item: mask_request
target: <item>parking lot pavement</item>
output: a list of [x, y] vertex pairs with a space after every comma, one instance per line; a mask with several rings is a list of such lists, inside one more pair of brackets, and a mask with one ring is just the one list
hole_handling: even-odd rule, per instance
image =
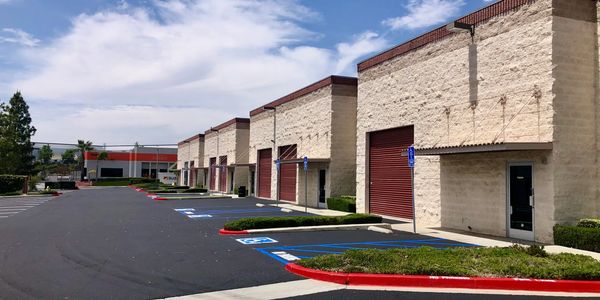
[[14, 215], [35, 207], [44, 203], [53, 198], [51, 195], [47, 197], [18, 197], [0, 198], [0, 220]]

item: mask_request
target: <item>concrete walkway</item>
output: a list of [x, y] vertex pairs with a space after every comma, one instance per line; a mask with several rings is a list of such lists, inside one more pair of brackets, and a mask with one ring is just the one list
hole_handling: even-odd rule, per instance
[[[510, 239], [505, 237], [498, 237], [461, 232], [457, 231], [440, 228], [422, 227], [418, 227], [416, 233], [437, 238], [441, 238], [466, 243], [479, 245], [487, 247], [506, 247], [515, 244], [527, 245], [532, 243], [526, 241]], [[586, 255], [590, 256], [600, 261], [600, 253], [576, 249], [562, 246], [552, 245], [545, 245], [545, 250], [549, 253], [568, 253]], [[314, 214], [326, 216], [341, 216], [349, 214], [349, 213], [325, 209], [317, 209], [308, 207], [308, 212]], [[412, 223], [401, 223], [392, 225], [393, 230], [409, 232], [413, 232], [413, 228]], [[285, 208], [298, 211], [304, 211], [305, 207], [287, 203], [280, 203], [279, 207]], [[270, 205], [275, 206], [275, 204]]]

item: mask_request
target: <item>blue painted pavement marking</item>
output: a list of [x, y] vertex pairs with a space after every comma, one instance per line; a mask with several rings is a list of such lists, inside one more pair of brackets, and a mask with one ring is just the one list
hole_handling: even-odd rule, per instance
[[185, 208], [173, 209], [176, 211], [193, 219], [210, 218], [213, 220], [224, 219], [235, 219], [251, 217], [268, 216], [278, 215], [287, 216], [294, 216], [309, 215], [303, 212], [295, 212], [295, 211], [288, 213], [281, 212], [280, 208], [272, 207], [265, 207], [261, 208], [233, 209], [216, 209], [204, 210], [192, 208]]
[[[431, 239], [409, 240], [395, 240], [383, 241], [361, 242], [334, 243], [320, 244], [310, 244], [290, 246], [274, 246], [261, 248], [257, 248], [256, 250], [284, 264], [300, 259], [313, 257], [319, 255], [336, 254], [340, 254], [347, 250], [354, 249], [378, 249], [401, 248], [415, 248], [423, 246], [428, 246], [440, 249], [446, 249], [450, 247], [478, 247], [474, 244], [459, 243], [439, 238], [429, 238]], [[313, 254], [311, 257], [309, 254]]]
[[202, 215], [187, 215], [189, 219], [190, 218], [212, 218], [212, 215], [204, 214], [200, 214]]

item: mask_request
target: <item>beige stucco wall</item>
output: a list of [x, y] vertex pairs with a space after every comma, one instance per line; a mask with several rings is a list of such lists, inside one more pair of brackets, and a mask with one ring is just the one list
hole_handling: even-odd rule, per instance
[[553, 73], [554, 81], [554, 152], [554, 174], [555, 206], [555, 220], [559, 223], [572, 223], [581, 217], [599, 217], [598, 180], [598, 107], [597, 91], [598, 83], [598, 29], [596, 5], [594, 1], [576, 0], [578, 1], [553, 0], [554, 7], [552, 56], [555, 67]]
[[[227, 156], [227, 165], [238, 164], [248, 164], [249, 142], [249, 129], [246, 124], [233, 124], [221, 129], [217, 132], [210, 132], [205, 135], [205, 149], [204, 162], [207, 167], [209, 164], [209, 159], [213, 157], [217, 157], [217, 165], [221, 165], [220, 157]], [[231, 188], [231, 180], [233, 180], [234, 188], [247, 184], [249, 171], [247, 167], [236, 167], [236, 171], [226, 169], [227, 174], [226, 192], [234, 192]], [[220, 177], [219, 173], [222, 169], [219, 168], [216, 172], [216, 189], [218, 190], [220, 186]]]
[[[356, 89], [350, 86], [340, 85], [330, 85], [276, 107], [277, 116], [276, 143], [278, 147], [297, 144], [297, 158], [307, 156], [311, 159], [331, 159], [331, 165], [324, 163], [317, 164], [310, 163], [307, 186], [310, 206], [316, 206], [318, 199], [318, 169], [327, 169], [326, 190], [326, 196], [344, 194], [354, 194], [355, 168]], [[251, 117], [250, 142], [250, 163], [255, 163], [258, 150], [272, 148], [273, 130], [273, 111], [267, 111]], [[299, 165], [296, 186], [296, 202], [304, 204], [304, 184], [304, 169]], [[274, 163], [272, 169], [271, 198], [276, 200], [277, 192], [277, 171]], [[278, 156], [273, 151], [273, 160]]]
[[[468, 34], [458, 34], [395, 58], [359, 73], [357, 129], [357, 210], [367, 211], [367, 204], [365, 183], [367, 179], [367, 136], [369, 132], [415, 124], [415, 147], [451, 146], [505, 141], [510, 142], [549, 142], [553, 140], [552, 122], [553, 88], [552, 69], [552, 21], [550, 0], [540, 0], [479, 25], [476, 30], [475, 44], [472, 44]], [[417, 219], [424, 225], [442, 225], [442, 204], [446, 209], [462, 207], [461, 200], [441, 196], [440, 174], [439, 158], [419, 157], [417, 161], [415, 172], [415, 195]], [[471, 219], [472, 227], [485, 228], [488, 221], [483, 214]], [[447, 227], [463, 228], [463, 224], [449, 218], [444, 223]], [[470, 105], [476, 100], [476, 106]]]
[[[177, 169], [182, 172], [178, 175], [179, 184], [182, 185], [184, 184], [183, 173], [184, 164], [187, 160], [187, 162], [194, 161], [194, 168], [202, 168], [204, 163], [203, 157], [204, 155], [204, 141], [200, 138], [192, 141], [191, 142], [178, 145], [177, 158]], [[198, 171], [197, 184], [203, 185], [204, 179], [204, 175], [202, 171]], [[188, 173], [188, 179], [190, 177]]]

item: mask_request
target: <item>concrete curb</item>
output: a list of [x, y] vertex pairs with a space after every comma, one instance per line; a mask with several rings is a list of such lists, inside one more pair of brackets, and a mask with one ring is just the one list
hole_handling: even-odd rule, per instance
[[[258, 229], [251, 229], [240, 231], [231, 231], [224, 229], [219, 230], [219, 234], [248, 234], [271, 233], [279, 233], [296, 232], [319, 231], [349, 230], [368, 230], [368, 228], [373, 226], [376, 227], [388, 229], [391, 229], [391, 224], [385, 223], [371, 223], [369, 224], [356, 224], [334, 225], [309, 226], [293, 227], [272, 228]], [[221, 233], [225, 231], [229, 233]]]
[[360, 285], [383, 286], [433, 288], [451, 288], [474, 289], [499, 290], [516, 290], [546, 292], [596, 293], [600, 293], [600, 281], [553, 280], [537, 279], [511, 278], [493, 278], [438, 276], [412, 275], [373, 274], [357, 273], [344, 273], [324, 271], [313, 269], [303, 267], [293, 263], [288, 263], [285, 268], [290, 272], [307, 278], [347, 285]]
[[249, 234], [249, 232], [245, 230], [239, 231], [235, 231], [223, 229], [220, 229], [219, 232], [220, 235], [236, 235]]

